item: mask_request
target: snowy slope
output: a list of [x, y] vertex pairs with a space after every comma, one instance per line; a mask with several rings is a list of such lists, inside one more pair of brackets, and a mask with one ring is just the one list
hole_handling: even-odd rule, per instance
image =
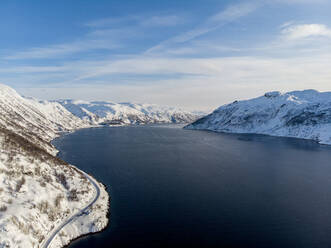
[[188, 129], [201, 129], [222, 132], [245, 133], [253, 133], [309, 139], [325, 144], [331, 144], [331, 92], [326, 92], [322, 93], [314, 90], [306, 90], [302, 91], [295, 91], [282, 94], [279, 92], [270, 92], [261, 97], [249, 100], [241, 101], [237, 101], [220, 107], [210, 114], [185, 127]]
[[58, 102], [70, 112], [83, 120], [89, 120], [93, 124], [137, 124], [160, 123], [188, 123], [196, 120], [198, 116], [195, 114], [171, 107], [167, 107], [150, 104], [117, 103], [115, 103], [104, 101], [94, 101], [90, 102], [77, 100], [59, 100]]
[[41, 101], [37, 99], [33, 98], [25, 98], [29, 104], [30, 104], [41, 112], [46, 118], [49, 121], [54, 125], [53, 127], [57, 131], [61, 131], [72, 130], [88, 126], [88, 123], [83, 121], [82, 122], [80, 118], [78, 118], [60, 104], [56, 102], [46, 101]]
[[50, 152], [55, 152], [53, 147], [49, 143], [49, 141], [56, 137], [59, 131], [68, 131], [87, 126], [88, 124], [83, 122], [82, 120], [73, 115], [60, 104], [46, 101], [40, 102], [34, 99], [29, 99], [21, 97], [16, 91], [9, 87], [0, 84], [0, 126], [13, 131], [15, 133], [19, 134], [24, 137]]
[[[85, 206], [95, 194], [95, 190], [93, 186], [79, 170], [56, 158], [37, 146], [18, 135], [10, 131], [0, 128], [0, 243], [0, 247], [19, 247], [23, 248], [38, 247], [52, 230], [69, 216]], [[104, 199], [100, 199], [97, 205], [102, 205], [96, 209], [92, 209], [88, 219], [83, 223], [84, 229], [61, 233], [61, 242], [54, 243], [53, 247], [60, 247], [67, 243], [69, 240], [85, 233], [101, 230], [108, 222], [106, 217], [108, 206], [108, 196], [102, 185], [98, 185], [102, 188]]]
[[[103, 186], [96, 182], [92, 184], [83, 173], [76, 168], [54, 157], [57, 151], [49, 142], [63, 131], [69, 131], [90, 126], [88, 122], [82, 120], [69, 112], [60, 103], [23, 98], [12, 89], [4, 85], [0, 85], [0, 248], [19, 247], [25, 248], [34, 247], [41, 247], [40, 244], [49, 238], [49, 234], [69, 217], [89, 206], [87, 215], [82, 216], [68, 225], [56, 236], [54, 241], [48, 247], [56, 248], [61, 247], [80, 235], [101, 230], [107, 225], [108, 195]], [[100, 198], [96, 198], [96, 186], [97, 185]], [[88, 205], [92, 199], [96, 200], [92, 206]]]

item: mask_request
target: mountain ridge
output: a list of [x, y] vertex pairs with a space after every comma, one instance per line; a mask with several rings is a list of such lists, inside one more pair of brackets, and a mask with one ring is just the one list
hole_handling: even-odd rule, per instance
[[197, 119], [199, 116], [192, 112], [182, 110], [178, 108], [153, 104], [143, 104], [126, 102], [120, 103], [116, 103], [109, 101], [86, 101], [80, 100], [67, 99], [63, 100], [55, 100], [54, 102], [60, 103], [65, 108], [74, 115], [83, 120], [88, 120], [95, 125], [115, 121], [121, 121], [122, 124], [135, 124], [168, 123], [189, 123]]

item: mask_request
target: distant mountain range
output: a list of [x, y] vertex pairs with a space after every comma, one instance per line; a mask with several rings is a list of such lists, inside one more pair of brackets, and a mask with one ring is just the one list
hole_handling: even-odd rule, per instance
[[153, 104], [116, 103], [104, 101], [90, 101], [92, 102], [77, 100], [60, 100], [55, 102], [60, 104], [67, 110], [77, 117], [92, 124], [108, 124], [112, 125], [131, 124], [140, 124], [163, 123], [189, 123], [197, 119], [199, 115], [192, 112], [184, 111], [180, 109], [172, 107], [161, 106]]
[[162, 123], [189, 123], [199, 118], [199, 114], [193, 113], [170, 107], [161, 106], [150, 104], [116, 103], [101, 101], [94, 101], [90, 102], [78, 100], [45, 101], [29, 97], [22, 97], [13, 89], [5, 85], [0, 85], [0, 127], [3, 127], [33, 142], [41, 148], [52, 154], [56, 153], [55, 149], [51, 146], [49, 142], [58, 135], [59, 132], [66, 131], [70, 131], [82, 128], [98, 125], [118, 125], [139, 124]]
[[320, 92], [313, 90], [305, 90], [303, 91], [294, 91], [286, 93], [274, 92], [267, 93], [263, 96], [249, 100], [237, 101], [220, 107], [210, 114], [186, 126], [187, 129], [197, 129], [210, 130], [218, 132], [239, 133], [249, 133], [264, 134], [276, 136], [283, 136], [307, 139], [311, 139], [324, 144], [331, 144], [331, 92]]

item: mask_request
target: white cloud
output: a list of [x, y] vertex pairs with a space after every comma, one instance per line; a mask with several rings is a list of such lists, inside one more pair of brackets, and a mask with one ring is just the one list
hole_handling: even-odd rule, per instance
[[[5, 83], [9, 82], [15, 85], [21, 85], [21, 92], [27, 95], [54, 99], [68, 97], [83, 98], [83, 100], [102, 100], [148, 102], [173, 105], [182, 107], [208, 110], [234, 100], [262, 95], [265, 91], [278, 90], [287, 91], [292, 90], [310, 88], [321, 90], [331, 90], [330, 82], [331, 52], [307, 57], [298, 56], [291, 58], [265, 58], [251, 56], [243, 57], [211, 58], [174, 58], [139, 56], [128, 58], [120, 58], [116, 60], [92, 61], [83, 61], [67, 63], [57, 67], [45, 67], [37, 66], [0, 68], [0, 80]], [[38, 90], [31, 88], [31, 82], [35, 85], [41, 85]], [[30, 86], [24, 89], [24, 85]]]
[[299, 54], [303, 54], [312, 56], [321, 55], [331, 52], [331, 29], [327, 25], [321, 24], [297, 24], [293, 21], [287, 22], [279, 26], [281, 32], [268, 44], [264, 44], [256, 47], [256, 52], [261, 52], [263, 56], [270, 55], [276, 56], [291, 57], [296, 56]]
[[297, 40], [309, 38], [324, 37], [331, 38], [331, 29], [326, 26], [327, 25], [319, 24], [303, 24], [299, 25], [288, 25], [283, 28], [282, 33], [283, 37], [288, 40]]
[[[95, 99], [100, 100], [146, 102], [179, 106], [186, 108], [207, 110], [215, 108], [220, 105], [234, 100], [258, 96], [267, 91], [276, 90], [287, 91], [300, 89], [313, 88], [323, 91], [331, 90], [330, 81], [331, 76], [329, 54], [324, 56], [308, 57], [299, 57], [291, 59], [282, 59], [247, 57], [240, 57], [205, 59], [168, 59], [160, 58], [156, 59], [140, 57], [122, 60], [111, 63], [107, 62], [97, 64], [93, 67], [81, 65], [77, 66], [77, 70], [85, 70], [87, 78], [82, 78], [75, 82], [59, 84], [58, 87], [51, 88], [51, 86], [43, 87], [48, 93], [42, 93], [40, 89], [34, 91], [30, 87], [21, 91], [26, 95], [42, 96], [46, 98], [74, 97], [89, 100]], [[165, 78], [146, 81], [138, 76], [143, 74], [152, 75], [162, 73], [164, 75], [176, 73], [186, 73], [183, 77], [169, 79]], [[125, 81], [110, 80], [108, 76], [122, 73], [135, 76]]]

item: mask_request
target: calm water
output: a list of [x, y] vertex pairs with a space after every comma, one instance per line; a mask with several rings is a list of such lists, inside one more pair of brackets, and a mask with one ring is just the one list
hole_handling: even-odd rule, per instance
[[331, 148], [302, 140], [251, 135], [239, 135], [219, 134], [210, 132], [185, 130], [171, 126], [143, 126], [137, 127], [98, 128], [81, 130], [57, 139], [54, 143], [61, 150], [60, 157], [67, 161], [92, 174], [100, 181], [107, 185], [111, 198], [111, 224], [104, 232], [86, 237], [72, 243], [71, 248], [102, 247], [181, 247], [185, 245], [191, 247], [251, 247], [258, 248], [331, 247]]

